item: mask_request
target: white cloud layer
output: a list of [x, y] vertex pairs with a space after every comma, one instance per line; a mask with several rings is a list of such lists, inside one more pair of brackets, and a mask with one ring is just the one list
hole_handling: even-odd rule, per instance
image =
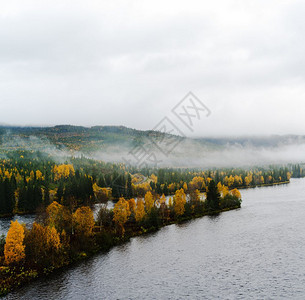
[[211, 135], [281, 134], [305, 134], [305, 83], [305, 58], [304, 23], [305, 3], [301, 1], [273, 0], [269, 1], [229, 0], [201, 1], [158, 1], [129, 1], [65, 1], [0, 0], [0, 123], [39, 125], [37, 124], [124, 125], [140, 129], [149, 129], [154, 127], [188, 91], [192, 91], [212, 110], [212, 115], [197, 126], [194, 134], [198, 136]]

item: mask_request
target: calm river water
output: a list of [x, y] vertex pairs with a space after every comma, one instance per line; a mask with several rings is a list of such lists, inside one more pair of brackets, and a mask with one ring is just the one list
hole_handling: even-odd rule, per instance
[[188, 222], [182, 225], [173, 225], [165, 227], [155, 234], [134, 238], [124, 245], [114, 248], [106, 254], [100, 254], [71, 268], [34, 282], [8, 295], [5, 299], [167, 299], [305, 299], [305, 179], [293, 179], [289, 185], [242, 190], [243, 203], [241, 209], [220, 214], [216, 217], [205, 217]]

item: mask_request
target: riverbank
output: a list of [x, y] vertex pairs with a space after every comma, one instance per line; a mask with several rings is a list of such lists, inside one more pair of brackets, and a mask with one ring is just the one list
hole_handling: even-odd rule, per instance
[[36, 279], [45, 277], [54, 272], [64, 270], [83, 260], [91, 257], [96, 254], [106, 252], [114, 247], [127, 242], [134, 237], [158, 231], [161, 228], [173, 224], [179, 224], [198, 218], [210, 215], [220, 214], [220, 213], [240, 208], [242, 206], [238, 205], [233, 207], [221, 209], [221, 210], [198, 213], [194, 215], [187, 216], [183, 216], [175, 220], [165, 221], [161, 226], [146, 228], [142, 227], [138, 230], [135, 230], [131, 227], [126, 229], [125, 235], [122, 237], [118, 236], [115, 232], [104, 232], [102, 231], [94, 233], [94, 239], [101, 243], [95, 247], [90, 251], [87, 252], [81, 251], [68, 262], [57, 268], [51, 267], [40, 270], [33, 268], [27, 268], [23, 266], [19, 267], [15, 266], [15, 267], [4, 266], [0, 267], [0, 296], [3, 297], [11, 291], [16, 289]]
[[290, 180], [287, 181], [277, 182], [273, 183], [265, 184], [263, 184], [251, 186], [250, 185], [248, 186], [243, 186], [237, 188], [239, 189], [247, 189], [256, 188], [265, 187], [274, 186], [288, 184], [290, 183]]
[[221, 214], [215, 217], [205, 217], [196, 219], [177, 225], [167, 226], [154, 233], [140, 235], [121, 245], [114, 247], [105, 254], [96, 254], [87, 260], [81, 261], [63, 270], [55, 271], [49, 276], [35, 280], [31, 283], [8, 294], [5, 300], [22, 299], [52, 299], [63, 300], [86, 299], [138, 299], [140, 294], [142, 299], [201, 299], [203, 294], [208, 299], [222, 298], [243, 299], [301, 299], [305, 294], [304, 276], [305, 262], [302, 258], [305, 251], [304, 231], [305, 205], [303, 197], [305, 184], [305, 179], [291, 179], [291, 184], [257, 189], [240, 190], [243, 200], [241, 208]]
[[[207, 215], [212, 215], [231, 210], [241, 208], [240, 201], [238, 205], [225, 203], [222, 209], [214, 210], [208, 210], [204, 209], [200, 210], [192, 210], [190, 205], [187, 206], [189, 210], [185, 212], [182, 216], [176, 217], [169, 217], [167, 218], [163, 216], [162, 220], [157, 221], [152, 218], [149, 222], [141, 226], [131, 223], [126, 227], [125, 235], [123, 237], [113, 228], [102, 229], [100, 226], [95, 226], [92, 239], [90, 246], [87, 250], [69, 253], [67, 260], [64, 260], [56, 266], [49, 267], [40, 269], [27, 266], [17, 267], [9, 267], [4, 265], [3, 257], [1, 258], [0, 265], [3, 265], [0, 268], [0, 295], [2, 296], [8, 293], [12, 290], [34, 280], [34, 279], [43, 277], [57, 270], [65, 269], [70, 266], [89, 257], [91, 257], [95, 254], [108, 251], [115, 246], [122, 244], [130, 240], [130, 238], [157, 231], [161, 228], [173, 224], [177, 224], [186, 222], [192, 219], [200, 218]], [[258, 187], [263, 187], [284, 184], [288, 184], [289, 180], [285, 182], [261, 185]]]
[[0, 218], [10, 218], [16, 216], [25, 216], [32, 215], [36, 214], [36, 211], [29, 211], [27, 212], [18, 212], [7, 214], [0, 214]]
[[[241, 190], [248, 189], [258, 188], [262, 187], [275, 186], [279, 185], [288, 184], [291, 182], [289, 181], [282, 181], [284, 182], [279, 182], [267, 184], [263, 184], [252, 186], [242, 186], [231, 188], [232, 189], [237, 188]], [[26, 216], [35, 214], [35, 212], [17, 212], [13, 214], [0, 214], [0, 218], [10, 218], [16, 216]], [[170, 195], [166, 196], [166, 198], [170, 197], [174, 197], [174, 193]], [[118, 201], [118, 199], [113, 199], [108, 201], [114, 201]], [[95, 203], [95, 205], [101, 204], [99, 203]], [[202, 190], [201, 193], [204, 193]]]

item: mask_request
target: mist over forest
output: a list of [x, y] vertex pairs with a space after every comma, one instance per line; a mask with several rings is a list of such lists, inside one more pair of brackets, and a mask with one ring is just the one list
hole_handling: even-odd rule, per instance
[[[46, 152], [61, 162], [71, 156], [79, 157], [83, 156], [108, 162], [116, 162], [123, 163], [127, 161], [131, 164], [136, 164], [130, 158], [134, 158], [134, 153], [137, 148], [154, 153], [156, 160], [151, 162], [146, 162], [149, 166], [166, 167], [198, 168], [225, 167], [245, 167], [255, 165], [282, 164], [291, 163], [301, 163], [305, 161], [305, 137], [298, 135], [245, 136], [229, 137], [214, 137], [190, 138], [175, 136], [154, 131], [143, 131], [120, 126], [102, 126], [88, 127], [63, 125], [52, 127], [8, 127], [4, 126], [0, 128], [1, 138], [1, 155], [5, 157], [5, 152], [14, 149], [22, 149]], [[162, 145], [173, 145], [168, 153], [164, 153]], [[156, 147], [156, 142], [161, 141], [161, 146]]]

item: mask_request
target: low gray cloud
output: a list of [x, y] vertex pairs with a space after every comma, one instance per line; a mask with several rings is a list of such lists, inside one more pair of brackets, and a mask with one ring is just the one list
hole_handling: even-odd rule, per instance
[[[203, 169], [212, 168], [262, 166], [274, 164], [305, 163], [305, 136], [280, 136], [258, 137], [246, 137], [201, 139], [179, 138], [177, 145], [175, 142], [176, 136], [174, 139], [167, 137], [160, 139], [165, 142], [156, 146], [156, 140], [147, 134], [141, 140], [136, 143], [132, 140], [114, 140], [110, 143], [106, 143], [97, 148], [76, 151], [69, 148], [61, 143], [54, 144], [47, 137], [42, 135], [38, 137], [33, 134], [26, 137], [14, 134], [8, 130], [1, 136], [0, 145], [1, 151], [0, 156], [5, 158], [5, 152], [18, 149], [30, 151], [40, 151], [49, 155], [57, 162], [62, 162], [69, 161], [71, 157], [86, 157], [113, 163], [122, 163], [140, 168], [145, 166], [154, 167], [197, 168]], [[153, 154], [150, 160], [148, 154]], [[173, 143], [177, 146], [172, 147]]]
[[304, 100], [305, 91], [304, 52], [305, 48], [303, 19], [305, 6], [301, 1], [261, 1], [217, 0], [212, 2], [188, 1], [107, 1], [33, 1], [1, 1], [0, 22], [0, 122], [12, 124], [33, 124], [122, 125], [142, 129], [150, 129], [179, 102], [190, 89], [212, 110], [212, 116], [196, 127], [194, 134], [198, 136], [221, 135], [288, 133], [304, 134]]

